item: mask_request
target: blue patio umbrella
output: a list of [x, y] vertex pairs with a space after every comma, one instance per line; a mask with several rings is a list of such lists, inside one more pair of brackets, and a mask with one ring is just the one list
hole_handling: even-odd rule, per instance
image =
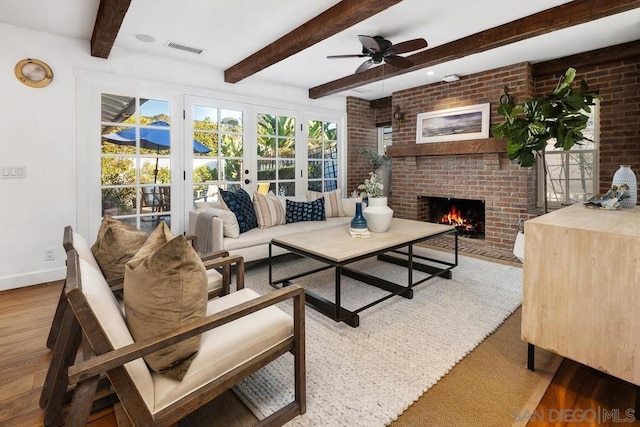
[[[169, 124], [163, 121], [158, 121], [147, 124], [150, 126], [162, 127], [168, 129], [146, 128], [140, 128], [140, 148], [153, 149], [158, 151], [170, 148], [170, 139]], [[136, 128], [129, 128], [124, 130], [110, 134], [102, 135], [103, 140], [116, 144], [134, 146], [136, 141]], [[212, 150], [196, 140], [193, 140], [193, 149], [195, 153], [207, 153]]]
[[[158, 151], [170, 148], [170, 139], [169, 124], [164, 121], [157, 121], [147, 124], [151, 126], [166, 128], [167, 129], [149, 128], [139, 128], [140, 142], [140, 147]], [[120, 145], [135, 146], [136, 142], [136, 128], [129, 128], [124, 130], [110, 134], [102, 135], [103, 140], [112, 143]], [[212, 149], [193, 139], [193, 149], [194, 153], [208, 153]], [[154, 185], [157, 181], [158, 167], [158, 159], [156, 156], [156, 163], [154, 173]], [[155, 201], [156, 189], [153, 186], [153, 197]]]

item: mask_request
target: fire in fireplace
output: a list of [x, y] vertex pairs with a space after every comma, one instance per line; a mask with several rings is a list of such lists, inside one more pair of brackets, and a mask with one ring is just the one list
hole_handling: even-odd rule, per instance
[[428, 221], [433, 222], [452, 225], [456, 227], [460, 236], [474, 238], [484, 239], [485, 233], [485, 205], [484, 201], [479, 200], [427, 197], [426, 209], [428, 210]]

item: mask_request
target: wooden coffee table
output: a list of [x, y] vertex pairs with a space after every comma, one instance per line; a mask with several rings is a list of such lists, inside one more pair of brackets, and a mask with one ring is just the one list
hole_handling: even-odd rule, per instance
[[[314, 231], [292, 234], [272, 239], [269, 246], [269, 283], [274, 287], [290, 285], [293, 280], [331, 268], [335, 268], [335, 303], [305, 290], [307, 304], [338, 322], [342, 321], [353, 327], [359, 326], [359, 313], [396, 295], [408, 298], [413, 298], [413, 287], [437, 276], [451, 279], [451, 270], [458, 264], [458, 236], [454, 226], [393, 218], [387, 233], [371, 233], [371, 237], [363, 238], [354, 238], [350, 236], [347, 225]], [[351, 311], [341, 307], [341, 276], [346, 276], [390, 292], [384, 297]], [[291, 276], [274, 280], [272, 246], [280, 247], [300, 256], [317, 260], [325, 264], [319, 268]], [[352, 269], [347, 265], [374, 256], [380, 260], [407, 267], [407, 281], [405, 286]], [[455, 238], [455, 248], [453, 256], [453, 262], [420, 256], [413, 253], [413, 245], [446, 234], [453, 234]], [[413, 282], [413, 270], [429, 273], [426, 278]]]

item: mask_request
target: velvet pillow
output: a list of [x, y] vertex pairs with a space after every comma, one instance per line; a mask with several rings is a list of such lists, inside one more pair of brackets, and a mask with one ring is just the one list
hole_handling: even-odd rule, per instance
[[233, 190], [229, 191], [220, 189], [220, 192], [224, 201], [227, 206], [235, 215], [239, 225], [239, 232], [243, 233], [254, 228], [258, 227], [256, 216], [251, 198], [247, 192], [243, 189]]
[[148, 234], [105, 214], [98, 232], [97, 239], [91, 248], [91, 250], [106, 279], [110, 279], [124, 276], [125, 265], [137, 252], [148, 239]]
[[325, 202], [325, 214], [327, 218], [332, 217], [340, 217], [345, 216], [342, 205], [341, 200], [341, 190], [339, 187], [338, 189], [328, 192], [323, 193], [309, 190], [307, 193], [307, 201], [313, 201], [318, 199], [324, 196]]
[[297, 202], [289, 200], [286, 201], [286, 223], [291, 223], [303, 221], [325, 221], [325, 216], [324, 197], [311, 202]]
[[265, 195], [255, 192], [253, 202], [259, 228], [269, 228], [278, 225], [285, 224], [285, 212], [280, 201], [276, 195]]
[[[207, 305], [207, 274], [204, 264], [185, 236], [181, 235], [174, 237], [165, 223], [161, 222], [138, 252], [126, 265], [123, 292], [127, 324], [135, 341], [142, 340], [167, 333], [183, 325], [205, 316]], [[194, 337], [145, 356], [144, 359], [152, 370], [178, 380], [182, 380], [199, 349], [201, 336]]]

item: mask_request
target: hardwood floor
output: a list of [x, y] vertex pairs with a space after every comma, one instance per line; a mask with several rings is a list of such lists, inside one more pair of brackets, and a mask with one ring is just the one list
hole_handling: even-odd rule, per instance
[[[46, 284], [0, 292], [0, 426], [43, 426], [43, 413], [38, 404], [40, 393], [52, 352], [46, 348], [45, 343], [59, 294], [62, 282]], [[637, 387], [571, 361], [565, 360], [534, 414], [537, 418], [529, 422], [526, 426], [535, 427], [546, 425], [567, 426], [629, 426], [640, 427], [640, 421], [631, 422], [632, 410], [636, 409], [640, 395]], [[117, 426], [114, 410], [109, 408], [92, 414], [89, 425], [93, 427]], [[569, 422], [572, 416], [575, 421], [581, 417], [591, 421], [594, 413], [607, 420], [599, 424], [595, 422]]]

